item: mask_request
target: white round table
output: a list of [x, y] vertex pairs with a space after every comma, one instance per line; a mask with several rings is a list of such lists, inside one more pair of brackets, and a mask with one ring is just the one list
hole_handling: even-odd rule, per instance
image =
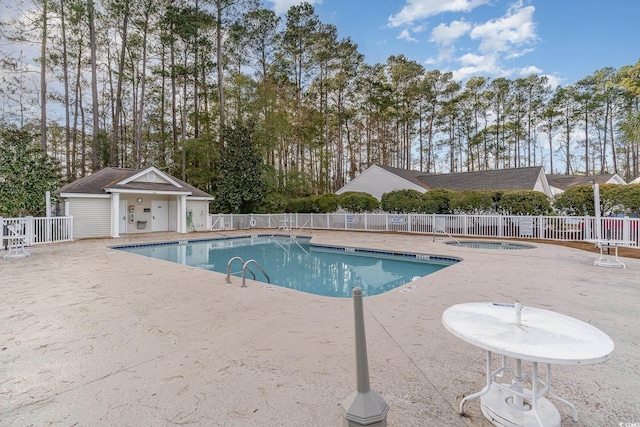
[[[577, 365], [601, 363], [610, 358], [615, 345], [607, 335], [592, 325], [571, 317], [551, 311], [512, 304], [473, 302], [453, 306], [444, 311], [442, 318], [443, 325], [454, 335], [469, 343], [487, 351], [486, 384], [482, 390], [464, 398], [460, 405], [460, 413], [464, 415], [464, 405], [467, 400], [481, 397], [481, 408], [484, 416], [496, 426], [538, 426], [551, 427], [560, 425], [560, 415], [555, 406], [545, 398], [545, 394], [569, 406], [573, 413], [573, 419], [577, 422], [577, 411], [574, 405], [554, 394], [551, 389], [551, 365]], [[522, 370], [522, 361], [532, 362], [531, 390], [523, 388], [527, 375]], [[502, 355], [502, 366], [494, 371], [492, 367], [492, 352]], [[546, 383], [541, 382], [538, 377], [538, 363], [546, 364]], [[508, 383], [495, 381], [507, 374], [511, 374], [512, 382]], [[507, 366], [507, 357], [515, 359], [515, 368]]]

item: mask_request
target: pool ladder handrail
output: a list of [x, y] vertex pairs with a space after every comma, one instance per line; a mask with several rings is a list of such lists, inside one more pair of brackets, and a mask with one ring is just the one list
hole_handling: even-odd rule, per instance
[[440, 227], [433, 227], [433, 240], [435, 243], [436, 230], [440, 230], [443, 233], [449, 236], [452, 240], [456, 242], [458, 246], [462, 246], [462, 244], [449, 233], [447, 231]]
[[254, 276], [254, 281], [255, 279], [255, 274], [248, 268], [249, 264], [253, 263], [267, 279], [267, 283], [271, 284], [270, 283], [270, 278], [268, 275], [260, 265], [254, 259], [250, 259], [243, 264], [242, 277], [242, 283], [241, 287], [246, 287], [246, 270], [249, 270]]
[[227, 283], [231, 283], [231, 265], [235, 260], [239, 260], [243, 264], [242, 273], [242, 287], [246, 287], [246, 271], [248, 270], [252, 276], [255, 281], [256, 277], [255, 273], [249, 268], [249, 264], [253, 263], [267, 279], [267, 283], [271, 284], [270, 283], [270, 278], [261, 266], [256, 261], [252, 259], [245, 262], [241, 257], [237, 256], [232, 258], [228, 261], [227, 268], [227, 274], [225, 282]]
[[[302, 247], [297, 240], [298, 235], [307, 225], [311, 221], [309, 219], [293, 234], [288, 236], [290, 240], [294, 242], [307, 256], [310, 253]], [[289, 250], [286, 248], [276, 240], [273, 241], [284, 250], [288, 255]], [[276, 233], [282, 229], [282, 225], [271, 236], [271, 239], [275, 237]], [[289, 220], [288, 230], [291, 231], [291, 228], [290, 224], [291, 220]]]
[[[240, 257], [238, 256], [234, 257], [233, 257], [228, 261], [227, 268], [227, 274], [225, 282], [227, 283], [231, 283], [231, 264], [234, 262], [232, 261], [239, 260], [242, 264], [244, 268], [245, 261]], [[247, 268], [253, 276], [254, 281], [256, 277], [254, 272], [251, 269]], [[242, 272], [240, 271], [237, 272], [232, 274], [240, 273]]]

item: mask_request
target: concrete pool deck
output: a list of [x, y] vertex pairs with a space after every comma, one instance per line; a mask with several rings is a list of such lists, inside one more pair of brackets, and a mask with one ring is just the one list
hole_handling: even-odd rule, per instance
[[[31, 258], [0, 260], [0, 425], [125, 426], [195, 425], [212, 426], [342, 426], [341, 401], [355, 389], [353, 300], [317, 296], [251, 281], [242, 289], [238, 278], [225, 285], [225, 275], [109, 249], [110, 245], [216, 237], [219, 233], [161, 234], [90, 240], [28, 248]], [[415, 281], [410, 292], [393, 291], [364, 299], [366, 332], [371, 388], [379, 392], [389, 405], [388, 426], [490, 426], [481, 414], [478, 399], [466, 403], [467, 418], [457, 415], [460, 399], [485, 385], [485, 352], [451, 335], [441, 324], [442, 311], [454, 304], [473, 301], [521, 302], [525, 305], [556, 311], [586, 321], [609, 334], [616, 346], [612, 359], [600, 365], [553, 367], [554, 392], [575, 404], [580, 421], [573, 423], [570, 410], [556, 401], [564, 426], [599, 426], [640, 425], [640, 326], [640, 259], [625, 258], [626, 270], [594, 267], [595, 254], [559, 246], [535, 243], [536, 249], [509, 251], [467, 249], [442, 244], [447, 239], [398, 234], [312, 231], [313, 242], [461, 257], [464, 261]]]

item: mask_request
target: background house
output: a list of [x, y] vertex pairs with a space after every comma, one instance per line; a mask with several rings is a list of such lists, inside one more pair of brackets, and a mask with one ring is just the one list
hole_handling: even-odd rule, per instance
[[340, 194], [350, 191], [364, 192], [370, 194], [379, 200], [384, 193], [396, 190], [407, 189], [412, 189], [422, 193], [434, 189], [443, 189], [459, 191], [464, 190], [532, 190], [539, 191], [551, 198], [552, 192], [542, 167], [532, 167], [440, 174], [432, 174], [378, 165], [373, 165], [359, 175], [335, 193]]
[[161, 231], [175, 231], [183, 233], [196, 230], [206, 230], [209, 210], [209, 202], [214, 199], [211, 195], [153, 167], [142, 169], [131, 169], [107, 167], [90, 175], [68, 184], [56, 191], [64, 201], [64, 214], [73, 216], [74, 238], [99, 237], [108, 236], [115, 237], [127, 233], [141, 233]]
[[590, 175], [570, 175], [548, 174], [547, 179], [551, 188], [553, 195], [561, 194], [569, 188], [581, 185], [589, 185], [593, 183], [604, 184], [611, 184], [626, 185], [627, 183], [620, 177], [616, 174]]

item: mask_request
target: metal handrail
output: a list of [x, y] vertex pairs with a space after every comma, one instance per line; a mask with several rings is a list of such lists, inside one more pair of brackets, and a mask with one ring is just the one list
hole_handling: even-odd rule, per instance
[[[245, 271], [244, 273], [245, 267], [245, 262], [241, 257], [237, 256], [232, 258], [228, 261], [227, 268], [227, 274], [225, 282], [227, 283], [231, 283], [231, 265], [233, 261], [238, 260], [243, 264], [243, 277], [244, 279]], [[247, 268], [252, 275], [254, 279], [254, 281], [256, 277], [255, 274], [251, 269]], [[244, 280], [243, 278], [243, 282], [244, 284]]]
[[[297, 236], [304, 228], [310, 221], [310, 219], [304, 223], [302, 227], [301, 227], [293, 234], [288, 236], [305, 254], [309, 254], [298, 242], [296, 238]], [[271, 236], [271, 238], [275, 237], [276, 233], [283, 229], [288, 229], [288, 231], [292, 231], [291, 222], [291, 218], [288, 220], [285, 219], [286, 227], [283, 223]], [[283, 246], [276, 240], [273, 241], [279, 246], [287, 253], [289, 253], [288, 249]]]
[[303, 224], [304, 225], [300, 227], [297, 232], [296, 232], [291, 236], [289, 236], [293, 238], [297, 237], [297, 236], [311, 220], [309, 219]]
[[290, 239], [294, 241], [303, 252], [308, 255], [308, 252], [299, 244], [297, 240], [297, 236], [310, 221], [310, 219], [304, 223], [302, 227], [300, 227], [298, 231], [292, 235], [291, 234]]
[[[246, 287], [246, 270], [248, 270], [248, 265], [252, 263], [258, 268], [267, 279], [267, 283], [271, 284], [270, 283], [270, 279], [266, 272], [264, 270], [255, 260], [251, 259], [244, 263], [242, 273], [242, 287]], [[255, 274], [254, 276], [254, 281], [255, 279]]]
[[453, 240], [460, 246], [461, 246], [461, 243], [445, 230], [439, 227], [434, 227], [433, 230], [433, 239], [434, 243], [435, 241], [436, 230], [440, 230], [443, 233], [447, 235]]
[[289, 219], [287, 219], [285, 214], [285, 218], [282, 222], [282, 223], [270, 237], [274, 237], [278, 232], [282, 230], [289, 231], [291, 230], [291, 224], [292, 220], [291, 219], [291, 215], [289, 215]]

